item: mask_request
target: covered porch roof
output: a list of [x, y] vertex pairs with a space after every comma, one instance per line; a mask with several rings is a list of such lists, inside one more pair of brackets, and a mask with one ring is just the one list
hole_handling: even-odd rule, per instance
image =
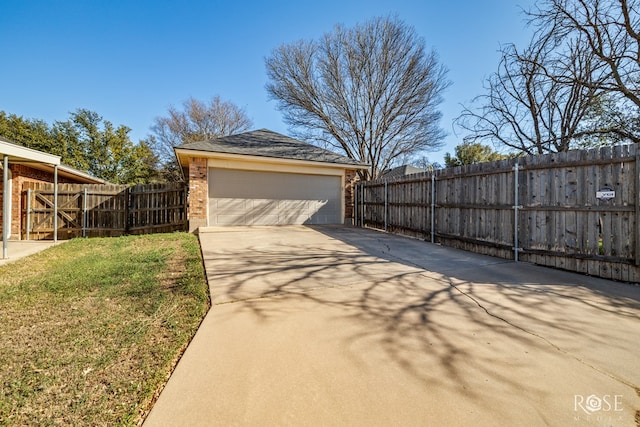
[[8, 184], [9, 176], [9, 163], [24, 163], [52, 169], [54, 177], [54, 241], [57, 241], [57, 208], [58, 170], [61, 164], [61, 157], [36, 150], [35, 150], [18, 145], [0, 136], [0, 154], [2, 171], [3, 193], [2, 203], [3, 221], [2, 225], [3, 259], [8, 258], [8, 238], [11, 226], [7, 219], [11, 216], [9, 211], [10, 205], [9, 201], [11, 197]]
[[5, 138], [0, 137], [0, 155], [7, 158], [9, 162], [13, 163], [15, 162], [42, 163], [53, 166], [61, 164], [60, 157], [40, 151], [21, 146], [14, 143]]

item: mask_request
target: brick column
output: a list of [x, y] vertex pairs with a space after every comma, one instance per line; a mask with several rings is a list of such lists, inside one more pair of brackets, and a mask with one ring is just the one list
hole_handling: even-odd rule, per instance
[[358, 180], [358, 176], [356, 170], [345, 170], [344, 194], [345, 212], [344, 224], [353, 224], [353, 217], [354, 213], [353, 209], [354, 199], [354, 194], [353, 190], [355, 182]]
[[189, 202], [188, 211], [189, 231], [193, 232], [199, 228], [207, 225], [207, 212], [208, 194], [207, 171], [207, 160], [204, 158], [190, 158], [189, 165]]

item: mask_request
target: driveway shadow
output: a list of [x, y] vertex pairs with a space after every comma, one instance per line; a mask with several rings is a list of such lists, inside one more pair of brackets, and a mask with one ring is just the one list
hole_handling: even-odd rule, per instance
[[[315, 226], [284, 230], [238, 230], [210, 236], [217, 244], [202, 246], [214, 305], [236, 304], [233, 310], [227, 310], [220, 321], [248, 312], [263, 325], [287, 317], [294, 319], [298, 310], [317, 311], [329, 327], [345, 328], [336, 333], [346, 354], [359, 364], [369, 348], [375, 347], [383, 352], [385, 364], [390, 362], [426, 389], [444, 389], [483, 405], [494, 407], [511, 404], [510, 396], [524, 396], [528, 405], [552, 405], [565, 409], [575, 393], [613, 393], [618, 386], [627, 397], [627, 405], [638, 408], [638, 397], [629, 396], [629, 388], [638, 390], [640, 383], [640, 352], [636, 341], [640, 327], [640, 287], [479, 255], [372, 230], [343, 227]], [[537, 415], [548, 424], [555, 421], [539, 411]], [[558, 395], [567, 401], [554, 402]]]
[[[640, 371], [634, 367], [640, 366], [640, 348], [637, 343], [636, 331], [640, 330], [640, 286], [601, 279], [535, 265], [486, 256], [433, 244], [418, 240], [371, 230], [337, 227], [315, 227], [317, 231], [382, 259], [424, 269], [424, 275], [436, 280], [452, 292], [464, 295], [481, 309], [481, 317], [490, 316], [547, 344], [578, 359], [594, 363], [614, 377], [636, 388], [640, 385]], [[417, 310], [422, 317], [433, 308], [427, 294], [425, 303], [416, 307], [406, 307], [407, 310]], [[472, 320], [482, 322], [477, 315]]]

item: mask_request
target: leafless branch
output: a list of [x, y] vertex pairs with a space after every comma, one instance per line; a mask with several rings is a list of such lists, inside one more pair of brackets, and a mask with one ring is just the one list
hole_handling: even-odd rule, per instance
[[174, 161], [173, 147], [184, 143], [201, 141], [233, 134], [249, 130], [252, 125], [251, 121], [244, 110], [230, 102], [221, 100], [219, 96], [215, 96], [207, 103], [191, 98], [184, 101], [180, 110], [172, 106], [168, 109], [167, 116], [156, 118], [152, 129], [157, 140], [156, 151], [163, 161]]
[[275, 49], [265, 63], [269, 82], [266, 87], [270, 97], [278, 102], [278, 107], [296, 135], [336, 149], [350, 157], [371, 164], [371, 170], [363, 178], [374, 178], [395, 160], [405, 155], [439, 146], [444, 135], [439, 125], [440, 113], [436, 108], [442, 100], [442, 93], [450, 83], [446, 79], [446, 69], [439, 64], [436, 53], [426, 51], [424, 44], [412, 28], [393, 18], [378, 18], [350, 29], [339, 25], [317, 41], [292, 43]]
[[528, 15], [535, 30], [531, 43], [522, 51], [511, 45], [503, 49], [499, 70], [487, 80], [487, 94], [476, 98], [474, 104], [479, 107], [465, 109], [456, 122], [467, 134], [467, 141], [490, 142], [511, 147], [526, 153], [538, 153], [565, 151], [591, 137], [601, 138], [608, 134], [613, 142], [622, 139], [635, 141], [639, 139], [638, 128], [633, 117], [619, 112], [628, 101], [640, 108], [640, 50], [638, 0], [543, 0]]

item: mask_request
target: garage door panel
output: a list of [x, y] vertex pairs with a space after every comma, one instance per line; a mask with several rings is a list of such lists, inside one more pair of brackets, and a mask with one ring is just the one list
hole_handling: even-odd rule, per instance
[[255, 215], [249, 216], [247, 221], [247, 225], [279, 225], [279, 215], [275, 214], [267, 214], [263, 215]]
[[246, 225], [246, 215], [226, 215], [216, 215], [215, 220], [215, 224], [223, 226], [231, 226]]
[[237, 214], [239, 212], [244, 212], [250, 205], [252, 201], [245, 199], [239, 199], [226, 198], [222, 199], [214, 199], [213, 206], [218, 214], [221, 215]]
[[279, 209], [284, 212], [299, 211], [308, 211], [309, 207], [310, 201], [304, 200], [279, 200]]
[[280, 201], [271, 199], [253, 199], [249, 201], [248, 206], [251, 210], [253, 210], [257, 212], [261, 211], [265, 212], [272, 211], [277, 211], [279, 208]]
[[332, 224], [341, 223], [341, 178], [337, 176], [322, 176], [298, 174], [217, 169], [209, 169], [209, 213], [211, 225], [275, 225], [298, 224]]
[[280, 223], [277, 225], [295, 225], [310, 224], [308, 215], [299, 215], [293, 213], [289, 215], [280, 215], [279, 220], [280, 218]]

